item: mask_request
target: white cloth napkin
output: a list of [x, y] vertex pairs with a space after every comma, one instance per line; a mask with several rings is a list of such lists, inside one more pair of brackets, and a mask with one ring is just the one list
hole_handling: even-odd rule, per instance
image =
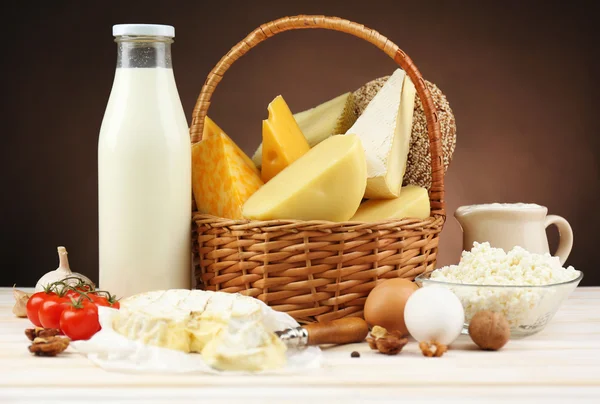
[[[148, 345], [128, 339], [115, 331], [112, 326], [113, 318], [118, 311], [114, 309], [105, 307], [99, 307], [99, 318], [102, 329], [89, 340], [85, 341], [75, 341], [70, 344], [80, 353], [86, 355], [88, 359], [100, 367], [108, 371], [143, 373], [176, 373], [199, 372], [218, 374], [242, 374], [250, 372], [242, 372], [220, 371], [212, 368], [205, 363], [200, 354], [190, 354], [179, 351]], [[299, 372], [320, 367], [322, 360], [322, 351], [317, 347], [308, 347], [304, 349], [287, 349], [287, 366], [281, 369], [265, 371], [259, 373], [282, 373]], [[265, 326], [271, 331], [278, 331], [300, 325], [292, 317], [285, 313], [275, 311], [259, 300], [263, 313]]]

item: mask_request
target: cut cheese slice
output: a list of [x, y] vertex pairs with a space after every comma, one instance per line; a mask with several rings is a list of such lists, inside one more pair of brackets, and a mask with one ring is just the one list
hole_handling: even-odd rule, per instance
[[366, 183], [366, 164], [364, 152], [359, 137], [351, 135], [336, 135], [320, 143], [266, 184], [248, 199], [243, 208], [244, 217], [261, 220], [280, 219], [346, 221], [354, 215], [364, 194]]
[[[310, 147], [313, 147], [330, 136], [345, 133], [357, 119], [355, 108], [353, 93], [348, 92], [323, 103], [313, 108], [294, 114], [293, 116], [307, 141]], [[260, 168], [262, 164], [262, 143], [252, 157], [253, 162]]]
[[255, 371], [282, 368], [286, 363], [286, 345], [273, 333], [268, 331], [262, 322], [240, 321], [231, 321], [228, 326], [221, 329], [214, 338], [209, 341], [202, 351], [202, 358], [215, 369], [236, 371], [240, 370]]
[[267, 182], [289, 165], [306, 153], [310, 148], [306, 140], [294, 118], [290, 110], [282, 96], [278, 96], [268, 106], [269, 115], [268, 119], [263, 121], [263, 126], [262, 130], [263, 142], [262, 169], [261, 173], [263, 182]]
[[363, 113], [346, 133], [358, 135], [363, 143], [367, 160], [368, 178], [365, 197], [370, 199], [393, 198], [399, 196], [409, 150], [416, 89], [413, 84], [403, 70], [397, 69], [367, 106]]
[[246, 200], [258, 189], [263, 185], [259, 172], [250, 159], [210, 118], [206, 116], [202, 141], [192, 146], [192, 186], [197, 208], [199, 212], [227, 218], [236, 219], [242, 218], [242, 207]]
[[427, 189], [418, 186], [410, 185], [402, 188], [399, 198], [384, 200], [370, 200], [362, 203], [355, 215], [349, 220], [364, 222], [373, 222], [391, 219], [396, 219], [411, 218], [424, 219], [430, 216], [430, 203]]

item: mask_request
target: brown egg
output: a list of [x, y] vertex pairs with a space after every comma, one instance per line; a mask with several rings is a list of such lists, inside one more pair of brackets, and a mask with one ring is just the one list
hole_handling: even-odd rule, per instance
[[383, 327], [389, 331], [399, 330], [404, 334], [408, 334], [404, 319], [404, 310], [406, 302], [412, 293], [419, 288], [414, 282], [406, 279], [396, 278], [387, 280], [374, 288], [367, 297], [364, 308], [364, 317], [368, 324], [372, 327], [376, 325]]

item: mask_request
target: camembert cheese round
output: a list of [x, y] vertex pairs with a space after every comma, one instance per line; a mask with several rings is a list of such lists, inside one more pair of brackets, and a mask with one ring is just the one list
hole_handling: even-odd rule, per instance
[[[121, 308], [113, 321], [114, 330], [125, 337], [150, 345], [188, 352], [202, 353], [206, 345], [211, 343], [211, 352], [209, 364], [215, 367], [231, 369], [231, 365], [221, 366], [216, 361], [215, 356], [228, 361], [226, 353], [232, 340], [236, 341], [235, 357], [237, 362], [246, 355], [255, 364], [258, 352], [263, 352], [258, 357], [266, 355], [277, 365], [285, 364], [285, 345], [264, 327], [262, 309], [259, 301], [244, 295], [195, 290], [167, 290], [148, 292], [133, 296], [121, 302]], [[245, 365], [242, 360], [239, 366], [244, 370]], [[250, 370], [258, 370], [253, 363]]]

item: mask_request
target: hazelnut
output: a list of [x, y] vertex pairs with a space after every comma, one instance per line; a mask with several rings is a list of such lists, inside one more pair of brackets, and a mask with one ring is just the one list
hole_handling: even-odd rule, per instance
[[469, 334], [474, 343], [484, 350], [498, 350], [504, 346], [508, 341], [510, 337], [510, 328], [507, 319], [503, 314], [490, 311], [480, 311], [472, 317], [469, 327]]

